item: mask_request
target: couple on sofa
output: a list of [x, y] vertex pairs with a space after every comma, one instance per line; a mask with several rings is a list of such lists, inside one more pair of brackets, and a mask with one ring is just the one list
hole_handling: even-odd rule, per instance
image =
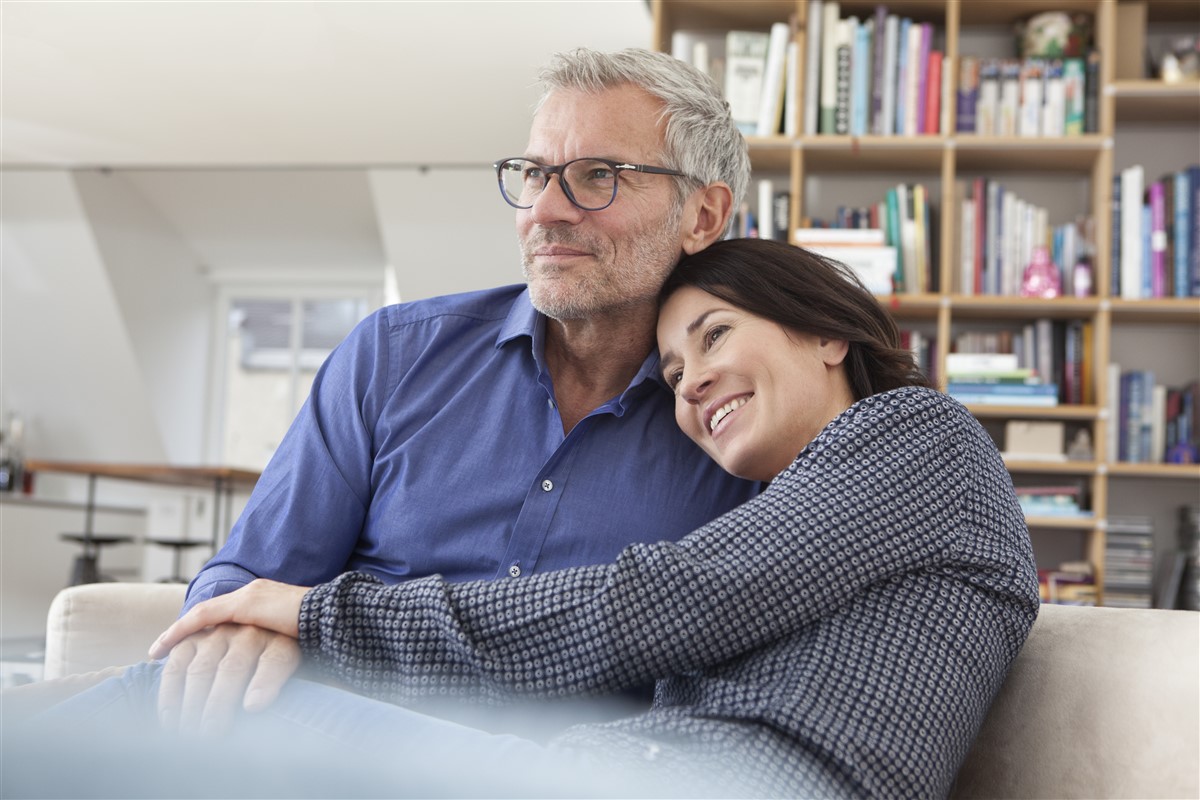
[[[1006, 471], [989, 437], [960, 405], [927, 387], [886, 311], [840, 266], [780, 242], [720, 239], [749, 179], [745, 145], [712, 81], [668, 55], [632, 51], [565, 53], [547, 67], [526, 153], [496, 165], [502, 194], [515, 208], [527, 285], [382, 309], [358, 327], [322, 369], [305, 406], [224, 548], [192, 585], [188, 611], [153, 647], [163, 664], [141, 665], [49, 712], [43, 723], [126, 720], [145, 728], [156, 712], [168, 728], [230, 730], [243, 756], [286, 734], [290, 755], [318, 753], [371, 793], [573, 793], [944, 796], [1037, 612], [1037, 585], [1027, 532]], [[616, 721], [578, 725], [544, 741], [488, 732], [405, 709], [438, 698], [489, 708], [523, 700], [608, 695], [657, 681], [651, 707]], [[326, 682], [288, 681], [301, 655]]]

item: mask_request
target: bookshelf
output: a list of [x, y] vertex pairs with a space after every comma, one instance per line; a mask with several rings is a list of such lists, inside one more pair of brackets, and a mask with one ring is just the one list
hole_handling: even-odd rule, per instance
[[[791, 135], [747, 136], [754, 172], [790, 189], [790, 228], [813, 217], [828, 218], [836, 206], [877, 203], [889, 185], [923, 183], [938, 222], [931, 266], [937, 276], [930, 289], [881, 297], [903, 328], [913, 328], [940, 343], [930, 367], [944, 389], [946, 345], [964, 331], [1015, 329], [1039, 319], [1089, 326], [1091, 370], [1086, 402], [1049, 407], [969, 406], [1000, 443], [1008, 420], [1059, 421], [1071, 434], [1086, 429], [1094, 449], [1091, 459], [1058, 461], [1014, 458], [1005, 460], [1017, 485], [1068, 480], [1082, 484], [1091, 515], [1071, 518], [1028, 516], [1040, 567], [1061, 557], [1089, 561], [1099, 589], [1104, 583], [1107, 517], [1134, 514], [1154, 516], [1160, 562], [1174, 545], [1177, 506], [1200, 501], [1200, 464], [1124, 463], [1108, 458], [1109, 442], [1117, 433], [1106, 372], [1110, 362], [1133, 367], [1149, 352], [1163, 384], [1181, 385], [1200, 379], [1200, 302], [1198, 298], [1123, 299], [1113, 293], [1112, 222], [1113, 180], [1124, 168], [1145, 158], [1147, 181], [1200, 161], [1200, 82], [1167, 84], [1138, 73], [1138, 54], [1145, 42], [1188, 31], [1200, 32], [1200, 3], [1161, 0], [899, 0], [881, 3], [841, 0], [837, 15], [871, 19], [882, 4], [887, 12], [933, 26], [933, 46], [943, 53], [948, 86], [941, 96], [941, 125], [936, 132], [904, 135], [811, 133], [804, 120], [810, 0], [653, 0], [653, 47], [671, 53], [675, 31], [768, 30], [774, 22], [792, 22], [797, 53], [794, 79], [800, 95]], [[1046, 10], [1088, 14], [1092, 20], [1098, 88], [1089, 132], [1052, 136], [987, 135], [955, 132], [960, 59], [1015, 56], [1013, 24]], [[975, 179], [1000, 180], [1047, 212], [1053, 226], [1090, 215], [1094, 234], [1092, 291], [1085, 296], [1044, 299], [963, 291], [960, 267], [962, 191]], [[1129, 12], [1144, 16], [1144, 34], [1130, 35]]]

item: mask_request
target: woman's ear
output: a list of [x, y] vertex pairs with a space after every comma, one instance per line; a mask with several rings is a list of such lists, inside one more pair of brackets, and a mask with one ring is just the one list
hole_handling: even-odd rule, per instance
[[716, 182], [694, 192], [685, 205], [682, 236], [682, 250], [689, 255], [700, 251], [719, 239], [723, 235], [732, 210], [732, 192], [724, 182]]
[[847, 340], [835, 339], [820, 337], [818, 340], [818, 351], [824, 363], [828, 366], [835, 366], [841, 364], [848, 354], [849, 344]]

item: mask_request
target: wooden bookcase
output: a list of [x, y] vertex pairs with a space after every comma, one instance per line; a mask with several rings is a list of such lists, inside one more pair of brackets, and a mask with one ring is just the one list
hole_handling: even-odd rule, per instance
[[[901, 325], [923, 326], [943, 344], [964, 326], [1013, 324], [1037, 318], [1090, 320], [1094, 330], [1093, 404], [1049, 408], [971, 407], [984, 426], [1001, 426], [1008, 419], [1059, 420], [1089, 430], [1097, 457], [1089, 461], [1008, 461], [1014, 480], [1060, 475], [1087, 483], [1093, 517], [1085, 519], [1028, 518], [1041, 567], [1066, 558], [1087, 559], [1093, 566], [1098, 590], [1103, 586], [1106, 519], [1115, 514], [1153, 515], [1159, 562], [1174, 545], [1177, 506], [1200, 501], [1200, 465], [1108, 463], [1104, 455], [1115, 424], [1109, 417], [1105, 367], [1113, 360], [1134, 368], [1141, 353], [1168, 350], [1160, 380], [1178, 386], [1200, 377], [1200, 298], [1126, 301], [1110, 296], [1112, 176], [1142, 157], [1137, 137], [1154, 135], [1151, 146], [1178, 169], [1200, 160], [1200, 84], [1169, 85], [1116, 72], [1119, 48], [1141, 48], [1141, 38], [1118, 34], [1119, 0], [895, 0], [883, 3], [889, 12], [937, 25], [952, 70], [980, 37], [1013, 37], [1011, 25], [1041, 11], [1085, 12], [1093, 16], [1100, 68], [1098, 132], [1068, 137], [1001, 137], [948, 133], [913, 136], [867, 136], [815, 135], [748, 137], [755, 177], [766, 176], [791, 190], [791, 228], [829, 203], [826, 194], [860, 192], [859, 203], [874, 202], [877, 193], [860, 185], [921, 181], [929, 187], [940, 216], [939, 292], [886, 298]], [[1068, 215], [1091, 214], [1097, 245], [1093, 296], [1046, 299], [961, 294], [953, 291], [957, 246], [957, 184], [968, 177], [994, 175], [1048, 184], [1080, 199], [1052, 199], [1042, 205], [1076, 205], [1058, 210]], [[798, 69], [802, 113], [808, 0], [653, 0], [653, 48], [669, 52], [674, 31], [768, 30], [774, 22], [797, 21]], [[1200, 30], [1200, 3], [1151, 0], [1146, 3], [1148, 30]], [[870, 17], [878, 3], [840, 0], [840, 16]], [[944, 347], [940, 347], [937, 374], [944, 376]]]

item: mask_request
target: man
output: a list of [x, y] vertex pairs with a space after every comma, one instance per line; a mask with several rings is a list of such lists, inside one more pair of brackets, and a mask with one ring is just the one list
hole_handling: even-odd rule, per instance
[[[186, 607], [262, 576], [302, 586], [325, 582], [348, 570], [362, 570], [393, 582], [438, 572], [449, 579], [518, 579], [533, 572], [608, 561], [630, 542], [675, 539], [755, 494], [758, 485], [729, 478], [677, 430], [653, 349], [657, 290], [680, 255], [702, 249], [722, 236], [749, 180], [747, 150], [715, 85], [698, 71], [666, 55], [634, 49], [608, 55], [582, 50], [558, 56], [541, 74], [544, 89], [524, 155], [496, 165], [504, 198], [515, 207], [526, 284], [385, 308], [361, 323], [320, 370], [308, 401], [266, 470], [228, 542], [191, 585]], [[159, 714], [169, 727], [222, 729], [239, 705], [255, 711], [269, 704], [300, 662], [296, 640], [249, 626], [225, 625], [200, 633], [175, 648], [162, 671]]]

